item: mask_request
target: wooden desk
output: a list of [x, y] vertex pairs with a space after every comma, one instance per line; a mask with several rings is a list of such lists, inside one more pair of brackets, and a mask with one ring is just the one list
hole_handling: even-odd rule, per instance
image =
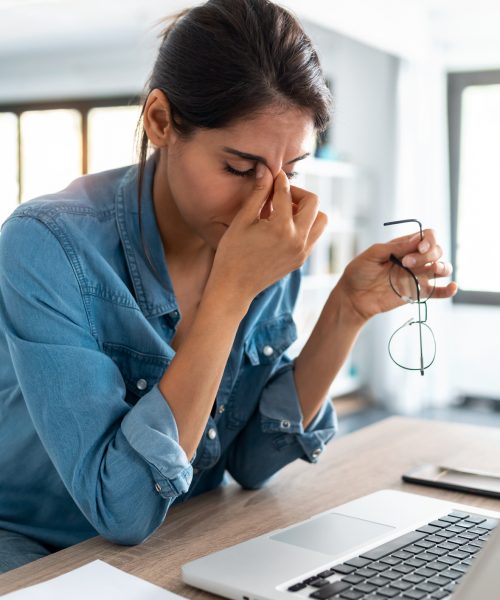
[[125, 571], [189, 598], [209, 598], [213, 596], [185, 585], [181, 582], [180, 566], [187, 561], [271, 530], [284, 527], [363, 495], [385, 488], [407, 491], [500, 511], [500, 500], [407, 484], [401, 481], [401, 473], [423, 463], [439, 463], [451, 456], [476, 457], [485, 468], [500, 470], [500, 430], [459, 424], [393, 417], [331, 442], [316, 466], [299, 460], [285, 468], [267, 487], [257, 491], [244, 491], [236, 485], [230, 485], [198, 497], [169, 511], [166, 522], [145, 544], [132, 547], [114, 545], [97, 537], [9, 572], [0, 576], [0, 595], [50, 578], [97, 559], [101, 559]]

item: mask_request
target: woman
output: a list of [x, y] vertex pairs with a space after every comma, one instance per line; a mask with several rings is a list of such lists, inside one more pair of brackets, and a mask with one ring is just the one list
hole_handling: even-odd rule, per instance
[[[387, 285], [392, 253], [420, 274], [450, 275], [451, 266], [436, 262], [442, 255], [433, 232], [372, 246], [350, 264], [329, 297], [313, 333], [299, 356], [292, 362], [284, 352], [297, 336], [292, 314], [300, 282], [300, 269], [327, 223], [315, 195], [289, 184], [294, 164], [306, 156], [311, 135], [327, 127], [331, 100], [312, 44], [292, 15], [267, 0], [213, 0], [185, 12], [165, 31], [141, 115], [144, 127], [140, 165], [78, 178], [63, 191], [22, 204], [4, 224], [0, 238], [1, 389], [0, 404], [0, 570], [6, 570], [98, 534], [120, 544], [139, 544], [162, 524], [171, 505], [220, 485], [227, 470], [244, 488], [258, 488], [282, 467], [299, 457], [314, 463], [335, 431], [335, 414], [326, 394], [362, 326], [375, 314], [403, 304]], [[453, 283], [433, 294], [446, 299], [457, 290]], [[148, 143], [155, 151], [147, 158]]]

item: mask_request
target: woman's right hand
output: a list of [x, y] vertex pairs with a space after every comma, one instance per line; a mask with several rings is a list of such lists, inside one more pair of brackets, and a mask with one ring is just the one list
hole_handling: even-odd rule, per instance
[[[291, 186], [285, 172], [281, 169], [274, 181], [271, 171], [264, 165], [259, 163], [256, 168], [255, 182], [253, 192], [233, 219], [219, 243], [208, 283], [224, 286], [230, 294], [250, 303], [257, 294], [303, 264], [308, 257], [315, 243], [323, 231], [327, 223], [327, 215], [319, 210], [319, 198], [314, 194], [295, 186]], [[269, 198], [273, 209], [267, 218], [261, 218], [261, 212]]]

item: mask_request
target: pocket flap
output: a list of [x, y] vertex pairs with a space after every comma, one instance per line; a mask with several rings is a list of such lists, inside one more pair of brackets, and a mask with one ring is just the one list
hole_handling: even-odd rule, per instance
[[296, 325], [291, 314], [288, 313], [256, 325], [247, 338], [244, 345], [245, 352], [252, 365], [267, 364], [275, 362], [283, 353], [297, 338], [297, 332]]

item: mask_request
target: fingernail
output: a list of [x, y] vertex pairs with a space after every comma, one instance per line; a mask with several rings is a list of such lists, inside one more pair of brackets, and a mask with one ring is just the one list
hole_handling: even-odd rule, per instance
[[425, 241], [423, 241], [419, 246], [419, 251], [422, 253], [424, 253], [428, 251], [430, 246], [429, 242]]
[[411, 267], [415, 266], [416, 262], [416, 260], [414, 257], [408, 256], [406, 258], [405, 256], [402, 262], [405, 267]]
[[256, 179], [260, 179], [263, 178], [265, 171], [265, 165], [261, 163], [258, 163], [256, 167]]

